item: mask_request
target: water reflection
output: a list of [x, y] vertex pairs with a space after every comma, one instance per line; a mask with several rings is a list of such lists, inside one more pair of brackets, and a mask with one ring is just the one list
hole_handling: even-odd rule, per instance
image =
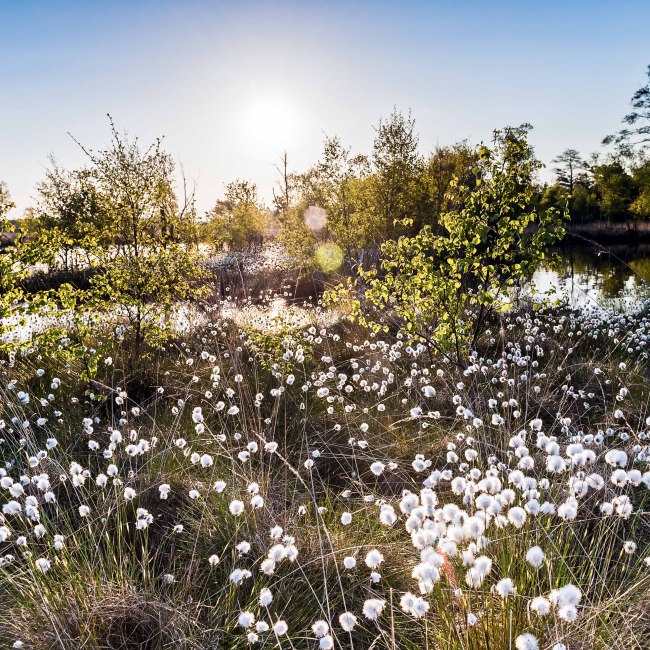
[[636, 244], [621, 244], [608, 246], [593, 244], [570, 245], [557, 248], [554, 261], [539, 268], [533, 276], [533, 285], [537, 291], [546, 292], [553, 298], [565, 299], [573, 307], [604, 306], [625, 309], [641, 298], [649, 296], [650, 276], [650, 242]]

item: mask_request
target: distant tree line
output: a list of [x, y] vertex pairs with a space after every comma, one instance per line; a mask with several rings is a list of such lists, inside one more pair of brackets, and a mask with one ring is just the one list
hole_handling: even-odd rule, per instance
[[603, 145], [613, 145], [614, 150], [604, 155], [596, 153], [585, 159], [574, 149], [568, 148], [554, 160], [555, 183], [545, 188], [542, 197], [542, 204], [549, 205], [568, 204], [572, 222], [585, 223], [598, 221], [615, 222], [650, 219], [650, 158], [648, 154], [650, 146], [650, 66], [648, 66], [646, 83], [633, 94], [631, 101], [631, 111], [623, 119], [624, 129], [603, 139]]
[[[218, 200], [199, 225], [200, 236], [216, 248], [246, 249], [258, 247], [269, 233], [277, 233], [278, 239], [307, 267], [315, 263], [315, 245], [324, 240], [335, 241], [341, 248], [348, 264], [360, 264], [366, 251], [376, 249], [386, 240], [417, 231], [425, 225], [436, 226], [442, 215], [463, 201], [463, 194], [471, 191], [476, 185], [475, 167], [478, 161], [478, 149], [465, 141], [435, 149], [428, 157], [420, 154], [414, 118], [396, 110], [386, 119], [381, 119], [376, 128], [371, 154], [353, 154], [337, 136], [325, 137], [321, 159], [301, 174], [290, 169], [286, 153], [277, 166], [278, 180], [273, 192], [273, 206], [265, 207], [260, 200], [256, 185], [250, 181], [238, 180], [227, 185], [224, 199]], [[311, 206], [318, 206], [327, 215], [320, 228], [304, 219], [305, 211]]]
[[592, 222], [603, 221], [608, 223], [650, 219], [650, 160], [642, 154], [631, 156], [624, 156], [618, 152], [602, 157], [594, 154], [590, 161], [585, 161], [575, 149], [567, 149], [554, 160], [556, 181], [544, 189], [541, 198], [542, 206], [558, 206], [562, 204], [568, 204], [572, 222], [582, 224]]
[[[171, 246], [196, 247], [200, 242], [215, 251], [228, 250], [257, 250], [269, 237], [277, 238], [305, 271], [317, 266], [317, 248], [326, 241], [338, 245], [346, 268], [376, 263], [376, 253], [383, 242], [417, 234], [425, 226], [439, 233], [445, 215], [461, 210], [484, 180], [484, 172], [479, 164], [481, 146], [462, 141], [422, 154], [414, 118], [395, 109], [390, 116], [377, 122], [372, 150], [364, 154], [354, 153], [336, 136], [325, 137], [321, 158], [305, 172], [292, 171], [286, 153], [277, 165], [278, 177], [271, 206], [265, 205], [254, 182], [240, 178], [226, 185], [224, 194], [206, 214], [198, 214], [188, 193], [179, 202], [172, 178], [173, 163], [157, 142], [141, 161], [132, 160], [133, 154], [111, 124], [116, 156], [128, 171], [98, 168], [100, 158], [88, 152], [89, 167], [72, 171], [62, 170], [54, 160], [38, 188], [38, 198], [23, 226], [33, 238], [47, 244], [50, 265], [71, 270], [80, 265], [96, 264], [97, 250], [137, 250], [142, 241], [164, 251]], [[568, 148], [554, 159], [555, 182], [543, 184], [536, 174], [528, 180], [540, 209], [567, 208], [573, 223], [616, 222], [650, 219], [650, 66], [647, 81], [632, 97], [630, 113], [623, 118], [624, 128], [603, 140], [608, 152], [584, 157], [577, 150]], [[117, 190], [134, 177], [130, 166], [151, 161], [151, 169], [137, 168], [144, 186], [123, 197]], [[321, 221], [304, 218], [313, 205], [324, 213]], [[146, 194], [147, 208], [140, 214], [141, 193]], [[527, 137], [530, 125], [521, 125], [520, 137]], [[108, 175], [112, 175], [114, 187], [106, 188]]]
[[[396, 110], [376, 125], [372, 151], [367, 154], [354, 154], [337, 136], [325, 137], [321, 159], [303, 173], [289, 172], [286, 153], [278, 167], [279, 179], [272, 208], [265, 208], [258, 199], [256, 185], [243, 180], [227, 186], [225, 200], [219, 201], [204, 222], [204, 237], [215, 244], [241, 248], [260, 244], [268, 232], [277, 232], [287, 248], [307, 266], [314, 263], [314, 248], [320, 239], [333, 240], [339, 245], [349, 266], [362, 264], [368, 251], [377, 250], [382, 242], [417, 233], [426, 225], [439, 230], [443, 215], [462, 208], [482, 181], [479, 160], [480, 146], [464, 141], [436, 148], [427, 155], [421, 153], [414, 118]], [[568, 209], [571, 221], [581, 224], [597, 222], [618, 223], [650, 219], [650, 65], [647, 83], [634, 93], [631, 102], [632, 111], [623, 118], [624, 128], [602, 140], [608, 149], [585, 158], [575, 149], [566, 149], [553, 160], [555, 180], [551, 183], [542, 183], [538, 177], [531, 178], [530, 182], [540, 208]], [[313, 232], [301, 217], [309, 206], [320, 206], [326, 212], [326, 226], [319, 232]], [[526, 135], [532, 127], [523, 125]]]

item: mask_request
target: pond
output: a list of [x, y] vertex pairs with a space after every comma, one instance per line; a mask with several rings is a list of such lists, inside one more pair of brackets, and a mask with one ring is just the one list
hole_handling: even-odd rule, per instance
[[646, 242], [607, 245], [599, 244], [576, 244], [559, 247], [555, 250], [555, 260], [539, 268], [533, 276], [533, 285], [537, 291], [548, 292], [549, 296], [566, 300], [573, 308], [596, 307], [610, 307], [621, 309], [631, 306], [640, 299], [650, 295], [650, 243]]

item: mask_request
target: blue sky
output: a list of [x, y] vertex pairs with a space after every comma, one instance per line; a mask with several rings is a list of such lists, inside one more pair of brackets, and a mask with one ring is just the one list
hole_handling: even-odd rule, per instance
[[548, 163], [562, 149], [572, 146], [585, 154], [598, 149], [601, 138], [618, 127], [633, 91], [643, 83], [650, 55], [650, 2], [559, 1], [409, 2], [271, 1], [64, 1], [0, 0], [0, 179], [6, 180], [19, 211], [28, 206], [51, 153], [66, 167], [82, 165], [84, 157], [67, 132], [91, 148], [101, 148], [108, 139], [108, 112], [120, 126], [147, 142], [163, 134], [166, 147], [182, 165], [187, 177], [196, 184], [198, 209], [205, 210], [223, 193], [224, 184], [237, 177], [255, 179], [265, 197], [270, 197], [277, 159], [286, 148], [292, 168], [304, 169], [320, 156], [323, 133], [337, 134], [356, 151], [369, 151], [377, 118], [388, 115], [394, 106], [414, 113], [423, 151], [464, 138], [486, 140], [494, 127], [530, 122], [536, 127], [531, 138], [541, 159]]

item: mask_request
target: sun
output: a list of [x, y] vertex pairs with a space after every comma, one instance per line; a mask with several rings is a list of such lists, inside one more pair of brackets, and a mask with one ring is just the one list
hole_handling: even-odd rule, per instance
[[297, 142], [302, 126], [302, 119], [296, 104], [289, 99], [275, 94], [266, 94], [251, 98], [243, 107], [239, 116], [238, 120], [243, 142], [254, 149], [258, 148], [275, 153], [290, 147]]

